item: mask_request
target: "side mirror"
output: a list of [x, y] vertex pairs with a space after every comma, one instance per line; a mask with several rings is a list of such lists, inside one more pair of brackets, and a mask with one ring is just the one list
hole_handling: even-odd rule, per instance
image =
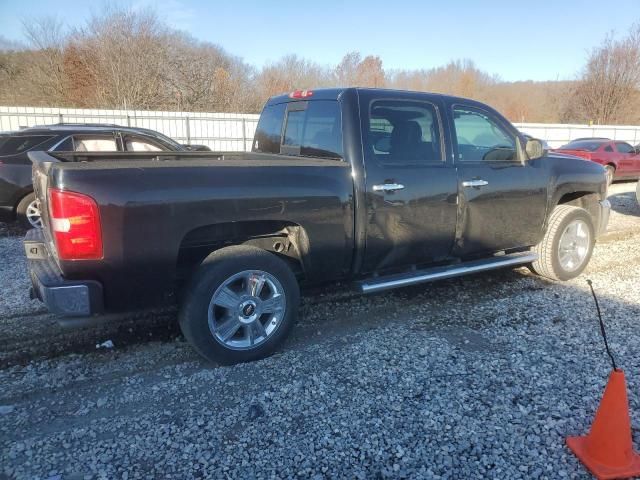
[[529, 160], [532, 160], [543, 157], [546, 153], [546, 150], [542, 141], [537, 139], [528, 139], [526, 145], [525, 150]]

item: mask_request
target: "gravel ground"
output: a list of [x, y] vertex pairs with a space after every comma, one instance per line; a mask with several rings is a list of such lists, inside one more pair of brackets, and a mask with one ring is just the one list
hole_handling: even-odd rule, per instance
[[[19, 237], [0, 226], [0, 343], [0, 477], [17, 478], [253, 478], [591, 478], [564, 445], [564, 436], [587, 432], [610, 369], [599, 335], [597, 321], [585, 279], [592, 278], [602, 305], [612, 347], [627, 375], [636, 447], [640, 446], [640, 340], [636, 326], [640, 313], [640, 209], [632, 200], [635, 183], [615, 184], [610, 191], [613, 208], [610, 231], [597, 246], [589, 268], [580, 278], [562, 284], [543, 280], [522, 269], [500, 271], [364, 297], [328, 293], [304, 298], [301, 321], [282, 352], [266, 360], [232, 367], [215, 367], [200, 360], [178, 334], [171, 310], [95, 327], [65, 330], [25, 295], [27, 282]], [[109, 339], [116, 347], [95, 349]]]

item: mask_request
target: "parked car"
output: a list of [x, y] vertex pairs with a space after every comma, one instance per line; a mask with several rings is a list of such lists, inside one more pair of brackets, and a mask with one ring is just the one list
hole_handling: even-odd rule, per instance
[[24, 242], [35, 293], [55, 315], [83, 317], [173, 303], [180, 306], [179, 323], [186, 338], [202, 356], [223, 364], [257, 359], [272, 353], [289, 334], [297, 315], [300, 287], [348, 282], [360, 292], [368, 293], [498, 268], [527, 264], [540, 275], [566, 281], [581, 273], [589, 261], [596, 238], [606, 228], [610, 209], [603, 167], [580, 159], [546, 154], [539, 140], [527, 140], [497, 111], [477, 101], [427, 93], [351, 88], [299, 91], [269, 99], [259, 120], [251, 153], [193, 153], [140, 160], [126, 152], [84, 157], [88, 162], [59, 161], [57, 152], [28, 152], [34, 164], [35, 191], [43, 207], [43, 229], [30, 230]]
[[637, 184], [636, 191], [636, 196], [638, 204], [640, 205], [640, 180]]
[[38, 126], [0, 135], [0, 221], [19, 221], [27, 227], [40, 226], [40, 210], [33, 191], [31, 176], [31, 163], [27, 157], [27, 153], [36, 149], [54, 152], [71, 151], [92, 152], [126, 151], [143, 152], [180, 151], [202, 148], [202, 146], [182, 145], [156, 131], [146, 129], [122, 127], [117, 125], [93, 124], [57, 124], [45, 126]]
[[640, 178], [640, 158], [639, 151], [628, 143], [620, 141], [615, 141], [605, 138], [578, 138], [554, 151], [578, 156], [597, 163], [604, 166], [606, 170], [607, 180], [609, 185], [615, 180]]

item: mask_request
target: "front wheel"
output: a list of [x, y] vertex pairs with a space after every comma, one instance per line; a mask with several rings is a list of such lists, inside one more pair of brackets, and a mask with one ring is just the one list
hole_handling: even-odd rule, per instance
[[284, 261], [270, 252], [252, 246], [230, 246], [212, 253], [203, 262], [194, 275], [188, 287], [179, 315], [180, 327], [185, 337], [202, 356], [211, 361], [223, 364], [232, 364], [260, 359], [273, 353], [288, 335], [296, 319], [300, 295], [297, 281], [292, 271]]
[[586, 210], [578, 207], [566, 205], [557, 205], [553, 211], [549, 220], [548, 228], [542, 241], [532, 250], [539, 254], [538, 260], [532, 263], [531, 268], [537, 274], [556, 280], [569, 280], [578, 276], [586, 267], [591, 257], [595, 243], [595, 230], [592, 218]]

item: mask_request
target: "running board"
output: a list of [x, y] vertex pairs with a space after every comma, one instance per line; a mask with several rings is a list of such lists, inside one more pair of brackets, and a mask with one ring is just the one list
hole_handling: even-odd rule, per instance
[[466, 262], [453, 265], [437, 267], [405, 273], [374, 278], [356, 282], [357, 289], [363, 293], [373, 293], [385, 290], [444, 279], [501, 268], [506, 267], [520, 265], [533, 262], [538, 258], [538, 254], [531, 252], [522, 252]]

